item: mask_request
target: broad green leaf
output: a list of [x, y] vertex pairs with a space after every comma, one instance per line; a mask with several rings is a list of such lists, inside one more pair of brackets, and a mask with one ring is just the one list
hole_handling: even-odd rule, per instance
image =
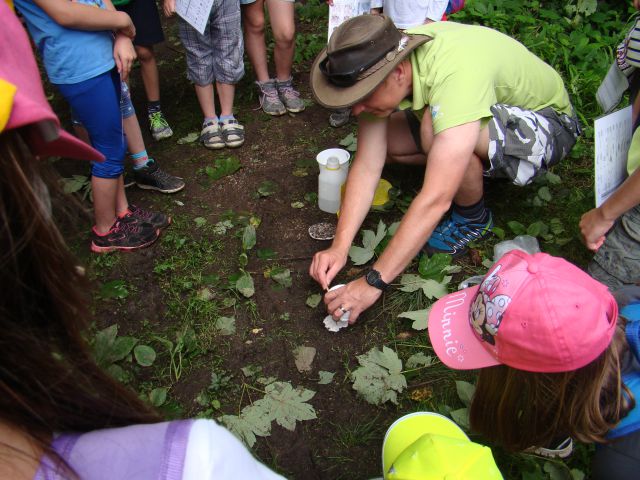
[[214, 166], [208, 166], [205, 168], [205, 172], [211, 179], [215, 180], [219, 180], [225, 176], [230, 175], [234, 173], [241, 168], [241, 164], [236, 157], [229, 157], [219, 158], [215, 160]]
[[276, 193], [277, 189], [277, 184], [270, 180], [264, 180], [259, 186], [257, 191], [260, 197], [267, 197]]
[[222, 423], [248, 447], [252, 447], [256, 441], [256, 436], [269, 436], [271, 433], [271, 419], [266, 416], [261, 408], [256, 408], [254, 404], [244, 408], [239, 416], [231, 415], [225, 415], [217, 419]]
[[397, 404], [397, 394], [402, 392], [407, 386], [406, 380], [402, 372], [402, 363], [395, 351], [385, 346], [381, 352], [375, 347], [366, 353], [357, 357], [361, 366], [351, 373], [351, 378], [354, 382], [353, 388], [368, 402], [377, 406], [389, 401]]
[[156, 353], [154, 349], [149, 346], [145, 345], [137, 345], [134, 349], [134, 356], [137, 362], [140, 366], [147, 367], [151, 366], [154, 362], [156, 358]]
[[420, 352], [410, 356], [405, 365], [406, 368], [409, 369], [417, 368], [423, 366], [430, 366], [433, 361], [433, 356], [428, 356], [421, 352]]
[[432, 299], [438, 299], [444, 297], [448, 292], [446, 286], [451, 279], [450, 275], [443, 278], [443, 283], [440, 283], [434, 280], [423, 280], [422, 289], [424, 293], [427, 298]]
[[552, 196], [550, 191], [548, 187], [544, 186], [539, 189], [537, 193], [538, 197], [545, 201], [545, 202], [549, 202], [552, 200]]
[[577, 0], [576, 8], [579, 13], [583, 13], [585, 16], [589, 16], [594, 13], [597, 9], [597, 0]]
[[418, 290], [422, 288], [423, 279], [419, 276], [414, 274], [403, 274], [400, 281], [402, 286], [398, 289], [405, 292], [413, 292]]
[[136, 338], [132, 337], [124, 336], [126, 337], [119, 337], [115, 338], [111, 348], [108, 354], [108, 362], [111, 363], [119, 361], [123, 359], [129, 355], [134, 347], [138, 341]]
[[549, 233], [549, 228], [543, 221], [538, 221], [531, 224], [527, 229], [526, 234], [536, 237], [543, 236]]
[[549, 222], [549, 227], [552, 234], [557, 235], [564, 233], [565, 230], [562, 221], [558, 218], [552, 218]]
[[515, 235], [522, 235], [526, 233], [526, 229], [524, 225], [522, 223], [515, 221], [508, 221], [507, 224], [511, 230]]
[[321, 370], [320, 372], [319, 370], [319, 379], [318, 384], [324, 385], [325, 384], [329, 384], [332, 382], [335, 375], [335, 372], [330, 372]]
[[320, 303], [322, 299], [322, 295], [315, 293], [317, 294], [312, 294], [307, 297], [306, 301], [306, 305], [310, 307], [311, 308], [316, 308]]
[[238, 263], [241, 268], [243, 268], [247, 266], [248, 262], [248, 257], [246, 253], [244, 252], [243, 252], [239, 254], [238, 259]]
[[307, 346], [297, 346], [293, 351], [296, 366], [297, 370], [301, 373], [305, 372], [309, 372], [313, 369], [311, 366], [315, 357], [316, 353], [316, 348]]
[[250, 274], [246, 272], [243, 272], [236, 282], [236, 288], [244, 297], [249, 298], [254, 295], [255, 291], [254, 283], [252, 278]]
[[391, 224], [388, 229], [387, 234], [392, 236], [395, 235], [396, 232], [400, 225], [400, 222], [395, 222]]
[[435, 280], [440, 283], [444, 277], [443, 270], [451, 264], [451, 255], [440, 253], [436, 253], [430, 257], [426, 255], [422, 255], [419, 264], [418, 270], [422, 278]]
[[386, 226], [382, 220], [380, 220], [377, 227], [375, 234], [369, 230], [363, 230], [363, 244], [364, 248], [368, 249], [373, 251], [378, 245], [385, 237], [387, 233], [387, 229]]
[[549, 480], [572, 480], [571, 472], [567, 466], [560, 462], [546, 461], [543, 466], [544, 471], [549, 475]]
[[202, 227], [207, 223], [207, 220], [203, 217], [198, 217], [194, 218], [194, 220], [195, 223], [197, 228], [201, 228]]
[[166, 401], [167, 393], [168, 389], [163, 387], [159, 388], [154, 388], [149, 394], [149, 398], [152, 405], [156, 407], [162, 406]]
[[271, 420], [275, 420], [279, 425], [288, 430], [293, 431], [297, 421], [311, 420], [317, 418], [316, 413], [312, 405], [305, 403], [315, 395], [314, 391], [308, 390], [301, 387], [294, 389], [290, 383], [286, 382], [275, 382], [265, 387], [266, 396], [254, 402], [254, 406], [261, 409]]
[[107, 367], [109, 363], [109, 355], [112, 349], [117, 334], [118, 328], [117, 324], [114, 324], [100, 331], [96, 334], [93, 346], [95, 360], [97, 364], [103, 367]]
[[408, 311], [400, 313], [398, 317], [402, 318], [406, 318], [412, 320], [412, 328], [416, 330], [426, 330], [428, 325], [428, 317], [430, 308], [426, 309], [413, 311]]
[[305, 193], [303, 198], [307, 203], [314, 204], [318, 201], [318, 194], [315, 192], [309, 192]]
[[280, 286], [286, 288], [290, 287], [292, 285], [291, 272], [290, 270], [282, 267], [274, 267], [264, 270], [264, 278], [270, 278], [276, 282]]
[[188, 144], [196, 142], [200, 137], [200, 134], [197, 132], [192, 132], [187, 135], [177, 140], [177, 144]]
[[503, 240], [505, 237], [505, 232], [502, 228], [494, 226], [491, 230], [500, 240]]
[[231, 335], [235, 334], [236, 330], [236, 321], [234, 317], [220, 317], [216, 320], [215, 325], [216, 329], [223, 335]]
[[112, 280], [102, 285], [99, 296], [105, 299], [110, 299], [114, 298], [118, 299], [122, 299], [126, 298], [129, 294], [126, 284], [124, 280]]
[[548, 183], [552, 185], [558, 185], [562, 183], [561, 177], [551, 172], [546, 172], [545, 178]]
[[249, 225], [244, 228], [242, 240], [242, 248], [247, 251], [252, 249], [256, 243], [256, 230], [254, 226]]
[[374, 252], [371, 250], [353, 245], [350, 248], [349, 252], [349, 256], [352, 262], [356, 265], [362, 265], [367, 263], [374, 256]]
[[570, 472], [572, 480], [584, 480], [586, 477], [585, 473], [578, 469], [574, 468], [570, 470]]
[[64, 178], [61, 179], [64, 193], [68, 194], [75, 193], [79, 191], [84, 187], [89, 184], [88, 177], [83, 175], [72, 175], [72, 177]]
[[467, 407], [455, 410], [450, 412], [450, 415], [454, 422], [464, 430], [468, 431], [470, 426], [469, 423], [469, 412]]
[[465, 381], [456, 381], [456, 387], [457, 393], [461, 401], [468, 407], [471, 405], [472, 398], [475, 391], [475, 385]]
[[107, 373], [118, 381], [122, 383], [126, 383], [130, 380], [129, 376], [121, 366], [117, 364], [110, 364], [106, 369]]

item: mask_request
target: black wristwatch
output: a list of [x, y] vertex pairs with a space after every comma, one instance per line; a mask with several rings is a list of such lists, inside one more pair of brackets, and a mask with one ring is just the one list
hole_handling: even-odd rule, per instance
[[382, 280], [380, 272], [372, 268], [365, 276], [366, 281], [369, 285], [379, 289], [379, 290], [384, 291], [390, 286]]

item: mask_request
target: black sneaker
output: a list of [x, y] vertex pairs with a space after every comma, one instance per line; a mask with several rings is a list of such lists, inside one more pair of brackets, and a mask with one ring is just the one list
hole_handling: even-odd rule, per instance
[[156, 160], [150, 159], [146, 166], [140, 169], [134, 169], [133, 173], [136, 185], [143, 189], [150, 189], [159, 191], [163, 193], [174, 193], [180, 191], [185, 187], [185, 183], [182, 178], [171, 175], [159, 168]]
[[128, 212], [124, 214], [121, 218], [133, 217], [135, 219], [139, 222], [144, 223], [151, 224], [154, 228], [159, 229], [165, 228], [171, 224], [171, 217], [164, 214], [143, 209], [132, 204], [129, 204]]
[[116, 219], [116, 221], [107, 233], [103, 235], [98, 234], [94, 227], [91, 234], [91, 251], [95, 253], [106, 253], [116, 250], [129, 251], [149, 246], [159, 238], [159, 230], [148, 223], [144, 223], [133, 217], [125, 217]]

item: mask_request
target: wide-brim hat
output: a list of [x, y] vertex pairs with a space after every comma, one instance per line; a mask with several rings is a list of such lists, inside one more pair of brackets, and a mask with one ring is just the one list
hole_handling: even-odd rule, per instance
[[98, 161], [104, 161], [104, 156], [90, 146], [62, 129], [58, 118], [52, 110], [46, 98], [40, 78], [40, 74], [26, 32], [15, 14], [5, 2], [0, 0], [0, 23], [3, 27], [0, 31], [0, 91], [0, 132], [16, 129], [20, 129], [32, 153], [41, 156], [57, 156]]
[[312, 92], [316, 101], [322, 106], [332, 109], [349, 107], [369, 96], [385, 79], [395, 66], [408, 57], [413, 50], [432, 38], [425, 35], [409, 35], [399, 31], [388, 16], [380, 15], [362, 15], [347, 20], [336, 29], [329, 40], [327, 47], [320, 52], [311, 69], [310, 81]]

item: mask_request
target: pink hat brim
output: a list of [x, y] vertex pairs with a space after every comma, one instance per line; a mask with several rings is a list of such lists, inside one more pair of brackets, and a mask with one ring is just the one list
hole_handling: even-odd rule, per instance
[[37, 155], [48, 156], [58, 156], [68, 158], [83, 160], [89, 160], [101, 162], [106, 158], [91, 146], [60, 128], [57, 130], [58, 138], [51, 141], [45, 141], [42, 136], [34, 132], [29, 136], [31, 151]]
[[470, 308], [480, 287], [474, 286], [448, 295], [438, 300], [431, 308], [428, 319], [428, 329], [431, 343], [435, 352], [441, 361], [450, 368], [461, 370], [467, 370], [499, 365], [500, 363], [483, 345], [481, 340], [476, 335], [470, 323]]

